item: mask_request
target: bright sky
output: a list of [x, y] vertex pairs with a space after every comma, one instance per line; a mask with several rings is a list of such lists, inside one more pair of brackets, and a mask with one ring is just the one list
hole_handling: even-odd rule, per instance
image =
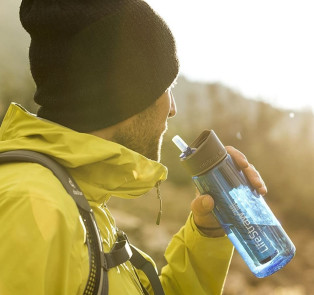
[[309, 0], [178, 0], [146, 0], [166, 21], [176, 37], [178, 46], [178, 53], [181, 64], [181, 73], [190, 79], [199, 81], [220, 82], [238, 91], [249, 98], [260, 98], [271, 103], [284, 108], [295, 109], [314, 108], [314, 7], [314, 1]]

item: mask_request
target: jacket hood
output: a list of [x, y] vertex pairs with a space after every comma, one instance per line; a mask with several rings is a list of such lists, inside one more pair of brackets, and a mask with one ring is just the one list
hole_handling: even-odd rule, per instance
[[166, 179], [167, 173], [166, 167], [156, 161], [150, 160], [140, 154], [116, 143], [102, 139], [93, 135], [77, 132], [65, 127], [49, 121], [39, 118], [28, 112], [19, 105], [12, 103], [9, 108], [3, 121], [0, 130], [0, 152], [20, 149], [31, 150], [43, 153], [49, 155], [65, 167], [75, 179], [88, 200], [100, 203], [107, 201], [112, 195], [124, 198], [135, 198], [151, 190], [157, 183]]

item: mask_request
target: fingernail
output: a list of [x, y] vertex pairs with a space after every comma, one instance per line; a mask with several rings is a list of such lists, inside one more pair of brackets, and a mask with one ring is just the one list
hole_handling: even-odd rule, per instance
[[266, 186], [263, 186], [263, 187], [259, 189], [260, 194], [263, 196], [265, 196], [267, 194], [267, 190]]
[[267, 193], [267, 188], [264, 184], [264, 191], [266, 195]]

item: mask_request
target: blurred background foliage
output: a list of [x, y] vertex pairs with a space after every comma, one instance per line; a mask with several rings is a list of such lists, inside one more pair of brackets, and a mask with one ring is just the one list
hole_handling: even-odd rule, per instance
[[[189, 176], [181, 167], [178, 158], [179, 152], [170, 140], [177, 133], [189, 144], [205, 129], [213, 129], [225, 145], [232, 145], [243, 152], [260, 172], [268, 187], [266, 200], [297, 247], [296, 257], [282, 270], [270, 277], [263, 279], [257, 279], [250, 272], [240, 257], [235, 253], [225, 287], [224, 294], [229, 295], [248, 294], [301, 295], [314, 294], [314, 261], [313, 257], [314, 239], [314, 189], [312, 184], [314, 173], [314, 117], [311, 111], [297, 111], [274, 108], [265, 102], [245, 98], [239, 93], [219, 83], [202, 83], [189, 81], [183, 77], [179, 77], [177, 85], [173, 90], [178, 109], [177, 116], [169, 120], [169, 129], [164, 139], [162, 161], [169, 169], [169, 178], [161, 187], [163, 202], [163, 214], [161, 225], [157, 227], [154, 223], [160, 206], [154, 190], [143, 197], [136, 200], [128, 201], [114, 198], [108, 203], [117, 219], [117, 224], [127, 232], [134, 243], [148, 252], [156, 261], [159, 268], [165, 263], [163, 253], [172, 235], [184, 224], [189, 213], [190, 203], [196, 192]], [[36, 112], [37, 107], [32, 100], [35, 88], [28, 67], [28, 36], [20, 29], [15, 29], [21, 25], [7, 20], [13, 13], [0, 9], [1, 23], [7, 26], [0, 26], [0, 34], [3, 41], [0, 47], [0, 122], [3, 117], [10, 102], [14, 101], [20, 103], [31, 112]], [[14, 42], [8, 48], [5, 40], [14, 35]]]

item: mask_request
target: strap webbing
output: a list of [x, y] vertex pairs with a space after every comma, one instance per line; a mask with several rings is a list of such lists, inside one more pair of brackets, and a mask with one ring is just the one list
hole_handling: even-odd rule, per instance
[[131, 258], [130, 257], [130, 261], [134, 266], [134, 267], [143, 271], [149, 280], [154, 292], [154, 295], [164, 295], [164, 292], [161, 283], [154, 267], [149, 261], [145, 259], [142, 255], [135, 247], [131, 245], [132, 252], [133, 254]]
[[124, 263], [130, 259], [132, 255], [132, 251], [129, 244], [127, 240], [122, 240], [124, 241], [119, 241], [115, 243], [112, 249], [109, 253], [103, 253], [103, 260], [102, 264], [104, 268], [106, 271], [114, 267]]
[[103, 295], [108, 294], [108, 283], [107, 272], [104, 271], [101, 264], [101, 260], [103, 251], [101, 238], [95, 218], [92, 210], [90, 207], [88, 202], [76, 183], [63, 166], [48, 156], [37, 152], [26, 150], [16, 150], [0, 153], [0, 163], [17, 162], [26, 162], [37, 163], [51, 170], [56, 177], [57, 177], [68, 193], [74, 200], [77, 206], [85, 226], [87, 235], [87, 243], [89, 255], [90, 269], [88, 280], [83, 295]]

